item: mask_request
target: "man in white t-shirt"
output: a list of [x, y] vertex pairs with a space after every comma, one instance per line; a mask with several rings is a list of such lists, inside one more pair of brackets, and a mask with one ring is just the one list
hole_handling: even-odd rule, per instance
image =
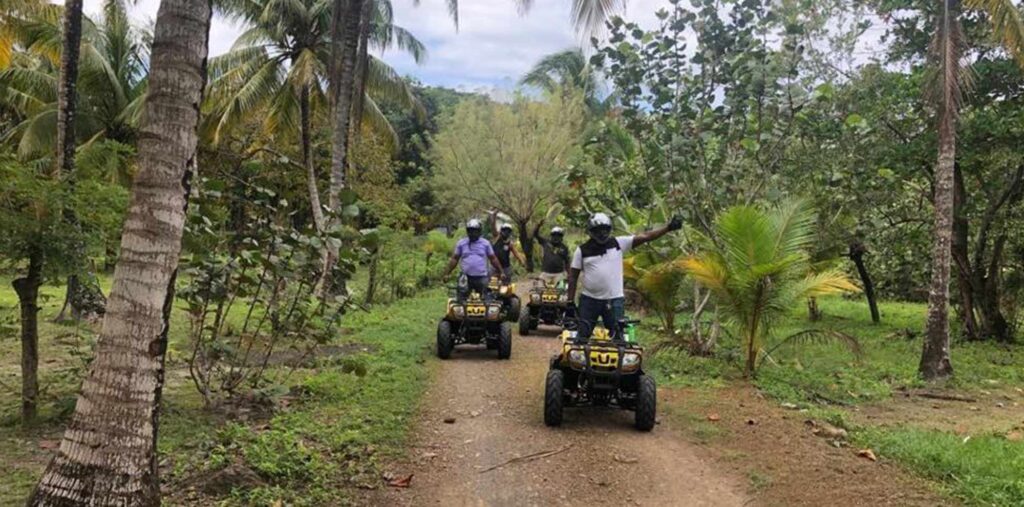
[[570, 302], [575, 301], [577, 285], [582, 274], [580, 297], [577, 316], [578, 320], [577, 341], [582, 342], [588, 341], [599, 318], [601, 318], [606, 329], [615, 333], [618, 321], [624, 317], [623, 255], [631, 249], [659, 238], [669, 232], [682, 228], [681, 218], [675, 217], [664, 227], [630, 236], [611, 237], [612, 225], [610, 218], [603, 213], [596, 213], [588, 221], [589, 240], [576, 249], [572, 258], [568, 284], [568, 297]]

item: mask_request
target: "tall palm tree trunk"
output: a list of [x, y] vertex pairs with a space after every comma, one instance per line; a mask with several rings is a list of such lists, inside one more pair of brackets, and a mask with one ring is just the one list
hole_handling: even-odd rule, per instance
[[156, 506], [160, 505], [156, 448], [168, 324], [191, 177], [195, 167], [198, 121], [205, 76], [211, 9], [210, 0], [163, 0], [158, 13], [152, 50], [150, 82], [138, 147], [139, 172], [134, 183], [132, 201], [127, 214], [108, 307], [94, 357], [84, 380], [74, 414], [58, 450], [29, 499], [28, 505]]
[[[58, 87], [57, 131], [55, 178], [65, 177], [68, 186], [74, 187], [74, 159], [76, 146], [75, 119], [77, 108], [76, 86], [79, 72], [80, 48], [82, 32], [83, 0], [68, 0], [65, 4], [63, 23], [63, 35], [60, 65], [60, 78]], [[61, 310], [55, 320], [59, 322], [65, 321], [69, 311], [72, 318], [91, 317], [101, 314], [106, 302], [97, 284], [92, 283], [92, 276], [86, 278], [87, 284], [79, 277], [79, 270], [83, 268], [82, 264], [74, 262], [74, 270], [67, 280], [65, 300]], [[63, 210], [64, 219], [74, 227], [78, 228], [78, 221], [72, 209], [67, 208]], [[81, 249], [82, 245], [76, 245], [76, 250]]]
[[[348, 161], [348, 141], [352, 99], [355, 80], [354, 69], [357, 52], [360, 16], [363, 0], [335, 0], [331, 30], [332, 48], [332, 68], [330, 78], [331, 95], [333, 103], [332, 157], [328, 200], [329, 206], [336, 217], [341, 207], [341, 194], [346, 186], [346, 169]], [[330, 277], [338, 255], [337, 247], [329, 241], [324, 261], [324, 266], [319, 283], [318, 292], [322, 295], [332, 289]], [[332, 218], [333, 223], [338, 218]]]
[[940, 103], [938, 131], [939, 154], [934, 176], [935, 182], [934, 197], [935, 227], [933, 240], [931, 280], [929, 291], [925, 336], [919, 371], [925, 380], [936, 380], [950, 376], [953, 372], [950, 357], [950, 339], [948, 318], [949, 290], [954, 198], [954, 168], [956, 152], [955, 134], [958, 100], [958, 78], [960, 54], [958, 45], [959, 27], [957, 16], [958, 0], [943, 0], [937, 44], [940, 69]]
[[351, 142], [354, 146], [359, 138], [361, 123], [363, 117], [369, 62], [368, 47], [372, 13], [375, 6], [375, 0], [363, 0], [360, 16], [358, 47], [355, 68], [355, 81], [352, 97]]
[[300, 95], [301, 136], [303, 163], [307, 172], [307, 182], [312, 215], [317, 231], [324, 232], [326, 225], [320, 199], [315, 168], [313, 160], [311, 140], [311, 119], [309, 85], [304, 85]]

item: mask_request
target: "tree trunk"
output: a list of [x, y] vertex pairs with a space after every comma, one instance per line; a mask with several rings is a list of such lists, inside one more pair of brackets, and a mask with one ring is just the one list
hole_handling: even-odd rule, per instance
[[41, 252], [34, 248], [29, 257], [29, 266], [26, 276], [12, 281], [12, 285], [19, 299], [22, 353], [21, 358], [22, 388], [22, 407], [21, 414], [23, 427], [30, 427], [36, 418], [38, 401], [38, 302], [39, 288], [42, 283], [42, 268], [43, 260]]
[[156, 448], [168, 326], [191, 177], [195, 166], [198, 121], [204, 83], [211, 11], [210, 0], [163, 0], [158, 11], [152, 48], [150, 80], [138, 145], [138, 171], [122, 234], [121, 247], [108, 306], [96, 347], [96, 354], [81, 387], [74, 415], [56, 454], [27, 502], [31, 505], [159, 506], [160, 502]]
[[312, 215], [315, 227], [318, 232], [323, 232], [326, 226], [317, 183], [317, 178], [313, 158], [311, 140], [311, 119], [309, 86], [307, 85], [302, 88], [300, 95], [300, 123], [303, 164], [307, 172], [307, 183]]
[[954, 168], [956, 153], [955, 133], [957, 109], [956, 84], [955, 80], [959, 67], [960, 52], [956, 45], [954, 34], [959, 28], [955, 9], [957, 0], [945, 0], [939, 20], [941, 24], [939, 33], [942, 86], [938, 131], [938, 158], [934, 174], [935, 183], [934, 198], [935, 226], [932, 251], [931, 283], [929, 289], [926, 327], [919, 372], [925, 380], [931, 381], [951, 376], [953, 372], [950, 356], [950, 344], [948, 310], [953, 204]]
[[880, 315], [875, 294], [872, 280], [863, 257], [868, 252], [865, 246], [860, 240], [855, 240], [849, 243], [849, 256], [855, 265], [862, 283], [864, 293], [868, 303], [871, 316], [872, 322], [876, 324], [880, 322]]
[[816, 297], [810, 297], [807, 299], [808, 315], [808, 319], [813, 322], [820, 321], [822, 317], [822, 313], [818, 305]]
[[380, 255], [379, 248], [372, 251], [368, 273], [368, 281], [364, 304], [368, 306], [372, 305], [378, 282], [377, 277]]
[[530, 273], [534, 272], [535, 268], [534, 249], [534, 237], [528, 231], [528, 221], [517, 221], [517, 227], [519, 234], [519, 238], [521, 246], [526, 263], [526, 270]]
[[[339, 62], [331, 67], [330, 84], [334, 122], [332, 136], [332, 155], [329, 194], [329, 205], [333, 214], [331, 221], [332, 225], [337, 221], [341, 206], [341, 194], [346, 186], [346, 170], [348, 162], [348, 139], [354, 83], [354, 68], [358, 46], [359, 14], [364, 0], [334, 0], [334, 10], [331, 29], [332, 46], [331, 51], [331, 62]], [[338, 253], [333, 243], [329, 241], [318, 291], [322, 296], [333, 289], [331, 277]]]
[[361, 129], [361, 124], [363, 116], [369, 63], [368, 46], [373, 11], [377, 0], [363, 0], [360, 13], [360, 18], [358, 46], [355, 68], [354, 87], [352, 98], [351, 142], [353, 146], [358, 141]]
[[[67, 177], [67, 184], [73, 188], [74, 160], [76, 147], [75, 120], [77, 108], [76, 87], [77, 83], [82, 31], [83, 0], [68, 0], [65, 4], [63, 23], [63, 32], [58, 89], [57, 126], [55, 178]], [[68, 320], [68, 311], [73, 319], [97, 317], [103, 313], [106, 301], [97, 284], [93, 283], [91, 275], [84, 284], [78, 275], [82, 268], [81, 258], [72, 263], [74, 270], [67, 280], [65, 300], [61, 310], [54, 321], [61, 322]], [[63, 211], [64, 219], [77, 228], [79, 222], [72, 209], [66, 208]], [[81, 249], [81, 245], [77, 245], [76, 251]]]
[[966, 195], [962, 174], [959, 166], [954, 164], [953, 214], [951, 248], [952, 262], [956, 265], [957, 285], [960, 296], [960, 316], [962, 320], [964, 329], [964, 337], [969, 340], [975, 340], [979, 338], [979, 331], [974, 304], [975, 280], [968, 253], [969, 224], [964, 211]]
[[994, 339], [1001, 342], [1012, 342], [1009, 325], [1002, 313], [1000, 305], [999, 285], [999, 278], [1002, 264], [1001, 260], [1007, 237], [1005, 233], [997, 238], [994, 246], [990, 263], [987, 274], [979, 281], [980, 293], [978, 299], [978, 306], [982, 316], [982, 327], [981, 332], [983, 337]]

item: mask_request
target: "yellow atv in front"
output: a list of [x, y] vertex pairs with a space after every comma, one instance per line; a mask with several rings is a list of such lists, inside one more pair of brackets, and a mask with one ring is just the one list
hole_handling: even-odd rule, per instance
[[489, 289], [491, 294], [495, 295], [502, 303], [502, 312], [504, 320], [510, 322], [514, 322], [518, 321], [520, 317], [521, 307], [520, 299], [516, 293], [516, 285], [505, 278], [500, 276], [491, 276], [489, 282]]
[[509, 359], [511, 355], [512, 341], [512, 325], [503, 321], [502, 303], [487, 294], [481, 294], [475, 291], [469, 291], [461, 281], [460, 286], [454, 287], [447, 303], [445, 316], [439, 321], [436, 335], [437, 356], [442, 359], [448, 359], [456, 345], [485, 343], [489, 350], [497, 349], [498, 359]]
[[621, 320], [613, 336], [604, 328], [596, 328], [590, 340], [585, 343], [576, 343], [575, 325], [567, 319], [568, 328], [561, 333], [562, 345], [560, 353], [552, 358], [545, 386], [544, 421], [547, 426], [558, 426], [563, 422], [563, 408], [575, 406], [610, 406], [633, 411], [635, 415], [635, 428], [641, 431], [650, 431], [656, 423], [656, 385], [654, 379], [643, 371], [643, 348], [634, 342], [634, 325], [639, 321]]

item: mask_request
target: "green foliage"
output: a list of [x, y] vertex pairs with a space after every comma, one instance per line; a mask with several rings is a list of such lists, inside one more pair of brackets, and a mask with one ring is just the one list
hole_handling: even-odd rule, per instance
[[[841, 272], [833, 270], [809, 273], [809, 248], [813, 239], [812, 231], [813, 215], [803, 203], [798, 202], [778, 207], [768, 212], [751, 207], [734, 207], [719, 216], [714, 227], [714, 240], [705, 237], [702, 253], [681, 263], [687, 272], [703, 286], [711, 290], [729, 327], [733, 329], [743, 344], [745, 360], [745, 374], [752, 375], [770, 343], [777, 339], [775, 326], [780, 319], [806, 298], [858, 290]], [[784, 344], [806, 336], [823, 335], [823, 330], [810, 330], [792, 334], [777, 343]], [[844, 342], [856, 345], [856, 341], [845, 337]]]
[[1024, 479], [1020, 472], [1024, 467], [1024, 442], [1012, 441], [1001, 435], [974, 435], [968, 438], [948, 433], [912, 428], [898, 428], [883, 427], [858, 430], [853, 435], [859, 444], [872, 447], [880, 456], [893, 459], [924, 476], [942, 482], [952, 494], [964, 500], [968, 505], [1015, 506], [1024, 502]]

